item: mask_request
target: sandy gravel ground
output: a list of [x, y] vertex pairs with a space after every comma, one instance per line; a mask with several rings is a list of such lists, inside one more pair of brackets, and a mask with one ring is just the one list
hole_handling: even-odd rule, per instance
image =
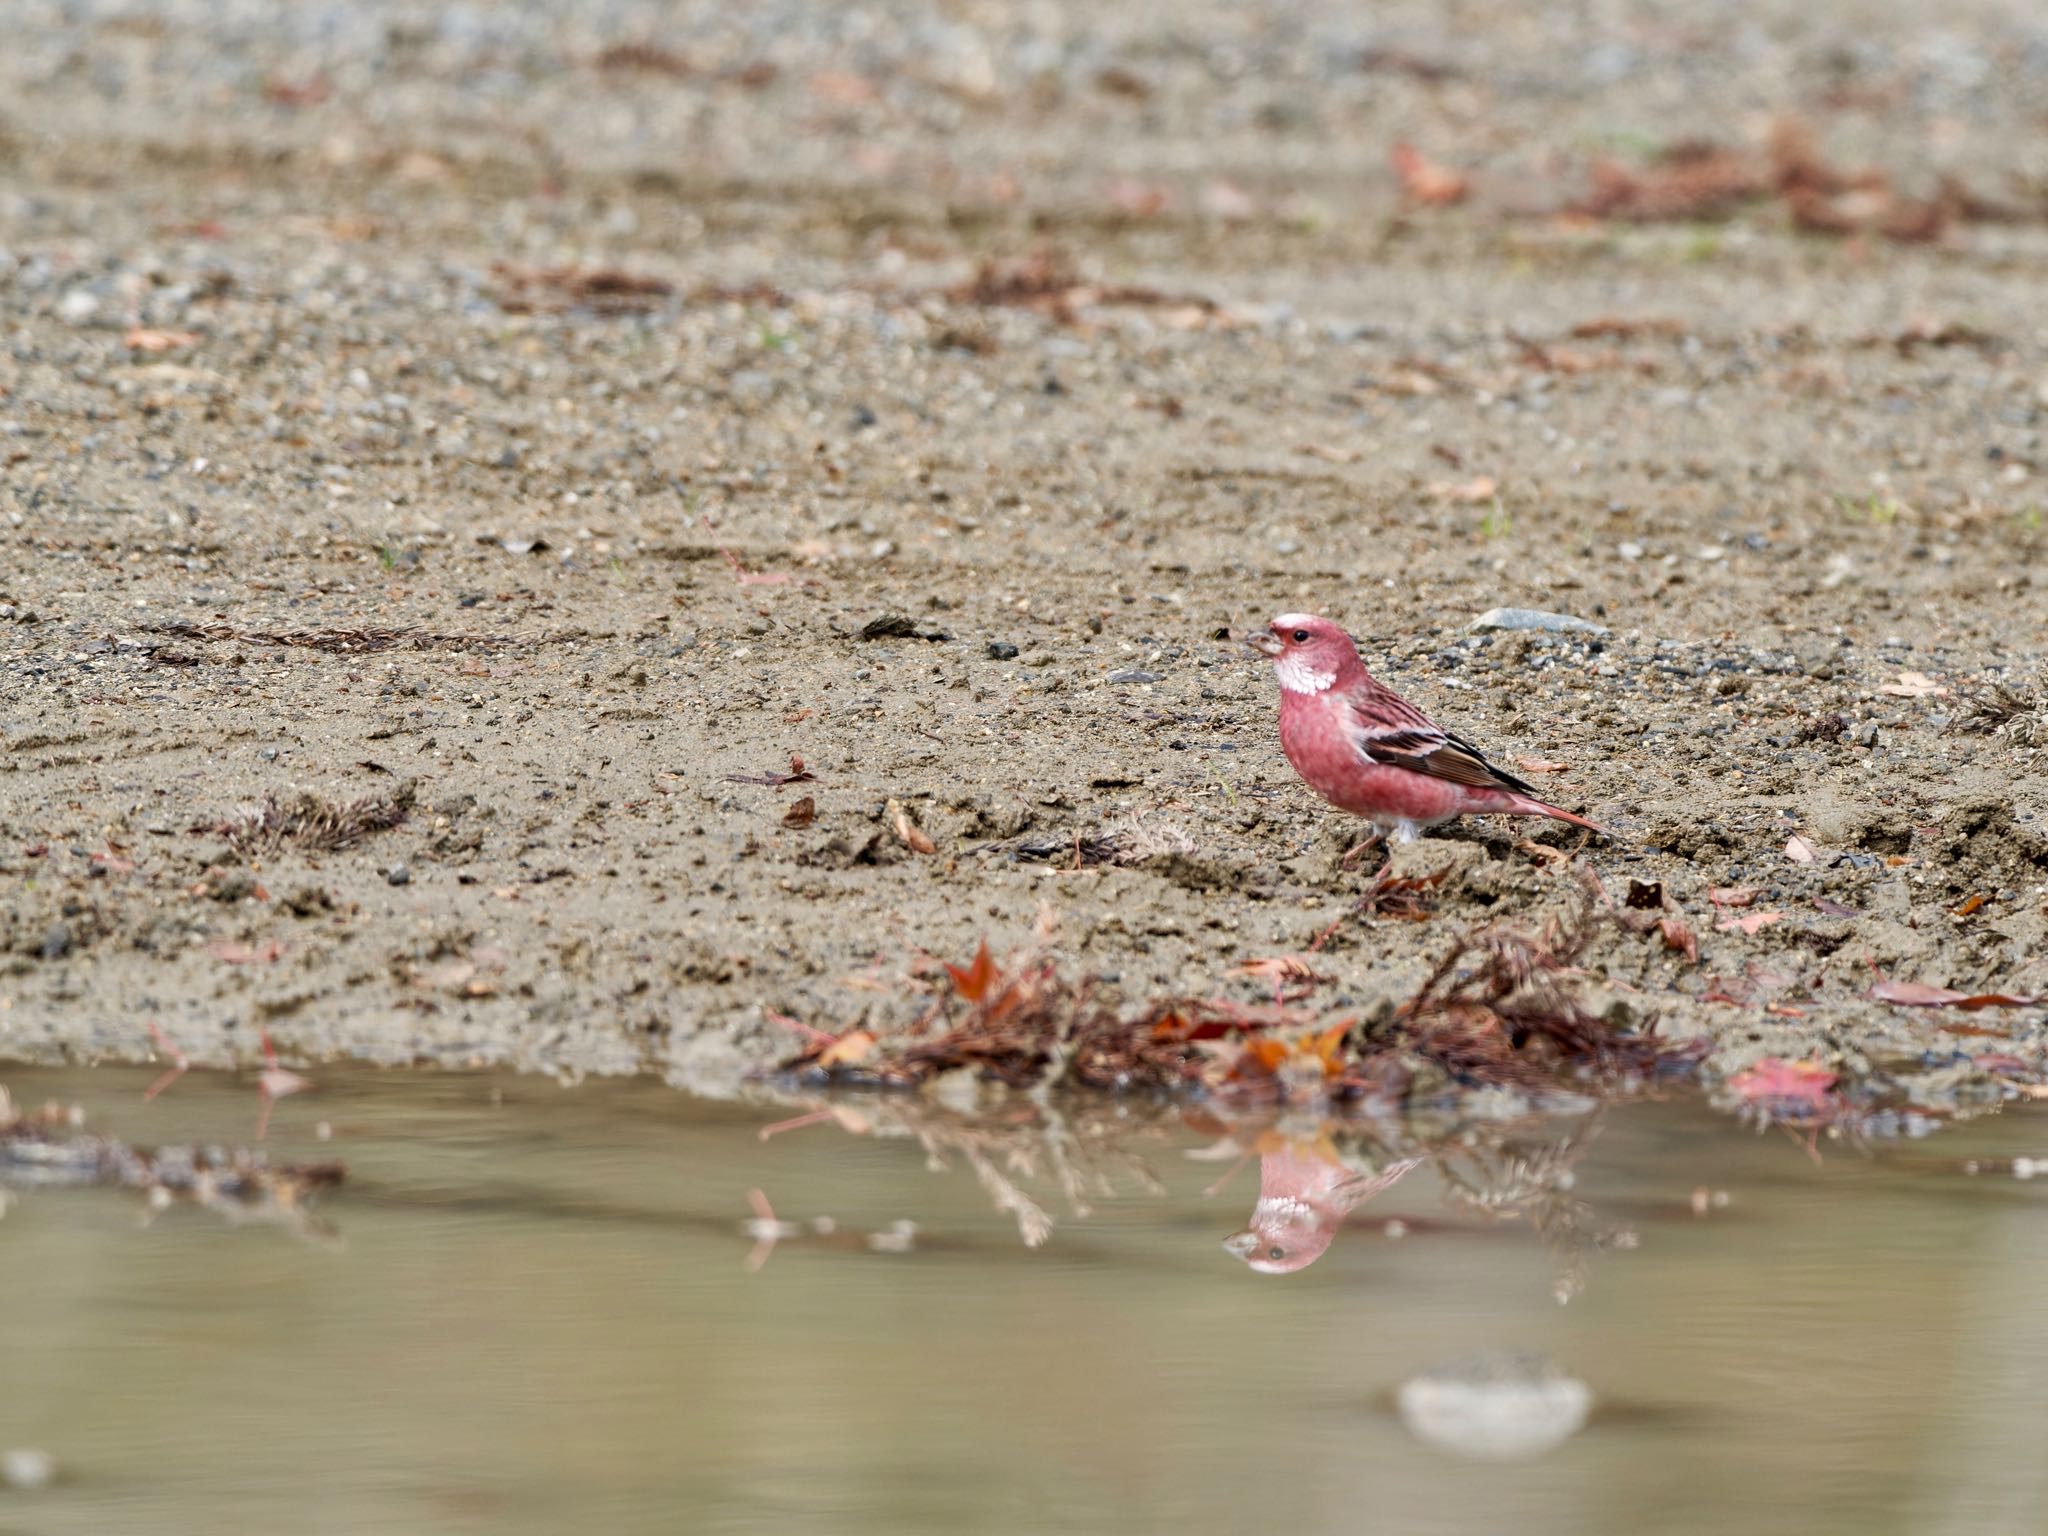
[[[1589, 983], [1676, 1035], [1708, 1034], [1718, 1071], [1781, 1053], [1890, 1073], [1937, 1110], [2044, 1056], [2043, 1008], [1905, 1009], [1865, 996], [1877, 977], [2024, 995], [2048, 991], [2048, 792], [2039, 770], [2048, 358], [2048, 26], [2027, 6], [1498, 6], [900, 4], [862, 6], [236, 5], [26, 5], [0, 71], [0, 1049], [30, 1057], [140, 1055], [152, 1020], [198, 1060], [249, 1060], [262, 1027], [290, 1054], [717, 1075], [792, 1047], [771, 1011], [830, 1028], [899, 1011], [906, 967], [1052, 935], [1069, 963], [1126, 996], [1256, 990], [1232, 965], [1305, 947], [1354, 904], [1370, 876], [1337, 864], [1356, 830], [1315, 803], [1278, 754], [1271, 675], [1221, 632], [1304, 607], [1346, 623], [1385, 679], [1623, 835], [1582, 855], [1614, 897], [1653, 884], [1699, 956], [1617, 926]], [[1424, 841], [1401, 869], [1452, 868], [1424, 921], [1346, 919], [1324, 943], [1345, 1006], [1403, 997], [1460, 928], [1540, 919], [1578, 899], [1563, 830], [1493, 822]], [[1644, 170], [1696, 139], [1756, 157], [1795, 114], [1844, 181], [1813, 214], [1772, 193], [1646, 219], [1584, 214], [1608, 164]], [[1568, 612], [1604, 632], [1474, 632], [1499, 605]], [[1404, 189], [1390, 158], [1398, 141], [1424, 157]]]

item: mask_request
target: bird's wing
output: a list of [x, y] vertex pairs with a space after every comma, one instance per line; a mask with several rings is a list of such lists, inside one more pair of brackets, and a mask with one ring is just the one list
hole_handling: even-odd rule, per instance
[[1410, 702], [1375, 683], [1372, 689], [1346, 701], [1347, 734], [1361, 754], [1374, 762], [1421, 773], [1471, 787], [1534, 795], [1536, 790], [1526, 782], [1492, 765], [1473, 744], [1440, 728]]

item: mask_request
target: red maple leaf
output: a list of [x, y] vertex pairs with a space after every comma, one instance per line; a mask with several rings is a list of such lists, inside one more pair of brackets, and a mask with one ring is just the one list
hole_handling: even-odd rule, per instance
[[986, 1000], [1000, 975], [984, 939], [980, 944], [972, 963], [966, 969], [946, 963], [945, 968], [952, 980], [958, 994], [969, 1002], [979, 1004]]

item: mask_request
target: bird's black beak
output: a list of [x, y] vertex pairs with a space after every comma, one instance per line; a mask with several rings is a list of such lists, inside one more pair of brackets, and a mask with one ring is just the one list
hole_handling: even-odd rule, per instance
[[1253, 649], [1269, 657], [1279, 657], [1283, 648], [1281, 640], [1269, 630], [1257, 630], [1243, 636], [1244, 643]]

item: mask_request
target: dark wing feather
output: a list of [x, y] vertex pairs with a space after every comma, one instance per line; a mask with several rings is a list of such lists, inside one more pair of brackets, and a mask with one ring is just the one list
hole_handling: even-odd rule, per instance
[[1418, 708], [1383, 688], [1371, 700], [1371, 716], [1362, 713], [1354, 702], [1351, 712], [1351, 734], [1359, 749], [1374, 761], [1476, 788], [1502, 790], [1534, 796], [1537, 792], [1527, 782], [1492, 765], [1475, 745], [1436, 726]]

